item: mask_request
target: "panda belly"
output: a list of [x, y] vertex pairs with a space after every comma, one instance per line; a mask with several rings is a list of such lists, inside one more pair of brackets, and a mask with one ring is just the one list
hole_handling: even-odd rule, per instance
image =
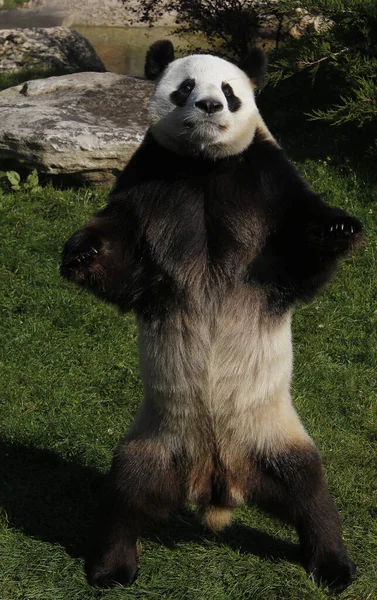
[[292, 411], [289, 390], [292, 369], [291, 318], [289, 313], [279, 318], [271, 317], [264, 312], [264, 302], [251, 302], [249, 289], [245, 288], [243, 293], [230, 296], [218, 306], [198, 306], [189, 313], [177, 312], [164, 322], [146, 322], [139, 320], [139, 340], [140, 368], [145, 394], [144, 401], [132, 430], [144, 431], [163, 439], [174, 451], [183, 446], [196, 462], [211, 453], [214, 447], [222, 458], [248, 452], [253, 445], [256, 450], [267, 443], [266, 428], [273, 428], [274, 417], [265, 417], [274, 411], [277, 419], [281, 413]]
[[186, 476], [187, 500], [205, 506], [215, 505], [230, 508], [246, 501], [248, 482], [252, 473], [252, 457], [277, 453], [292, 445], [306, 443], [309, 439], [292, 406], [289, 389], [292, 369], [291, 314], [276, 318], [265, 314], [263, 302], [250, 302], [250, 291], [245, 287], [245, 293], [231, 296], [218, 307], [202, 307], [191, 314], [177, 313], [162, 324], [139, 321], [140, 368], [145, 392], [144, 401], [128, 434], [128, 439], [144, 438], [155, 444], [162, 461], [168, 462], [171, 456], [181, 456]]

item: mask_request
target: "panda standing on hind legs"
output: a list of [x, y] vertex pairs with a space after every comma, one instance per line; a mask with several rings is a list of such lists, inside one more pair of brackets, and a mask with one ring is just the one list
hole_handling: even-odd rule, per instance
[[149, 107], [150, 127], [143, 142], [123, 172], [109, 198], [108, 205], [65, 243], [61, 274], [118, 307], [123, 312], [133, 310], [137, 316], [141, 373], [145, 397], [129, 430], [116, 451], [100, 505], [93, 549], [86, 566], [89, 583], [101, 586], [130, 583], [137, 574], [138, 540], [149, 518], [165, 518], [172, 509], [194, 501], [205, 524], [215, 531], [229, 523], [232, 509], [243, 503], [259, 506], [293, 524], [298, 532], [303, 564], [318, 584], [325, 583], [333, 593], [347, 588], [356, 570], [342, 542], [338, 513], [327, 490], [319, 454], [291, 404], [290, 390], [292, 364], [291, 313], [296, 302], [309, 300], [332, 275], [338, 260], [361, 241], [361, 223], [341, 210], [329, 206], [305, 184], [266, 128], [255, 104], [254, 89], [265, 73], [265, 55], [254, 49], [240, 68], [224, 60], [210, 55], [193, 55], [175, 60], [173, 46], [168, 40], [152, 44], [146, 59], [146, 75], [158, 81]]

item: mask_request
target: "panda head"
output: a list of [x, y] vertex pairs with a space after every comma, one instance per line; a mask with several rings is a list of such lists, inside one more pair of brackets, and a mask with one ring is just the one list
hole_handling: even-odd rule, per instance
[[263, 79], [266, 69], [266, 59], [264, 53], [257, 49], [251, 51], [241, 68], [221, 58], [211, 55], [197, 54], [174, 60], [174, 49], [172, 43], [164, 40], [152, 44], [146, 57], [145, 74], [150, 79], [158, 79], [149, 107], [150, 130], [155, 139], [164, 147], [182, 155], [200, 156], [214, 160], [241, 153], [252, 141], [258, 124], [261, 120], [255, 101], [254, 91]]

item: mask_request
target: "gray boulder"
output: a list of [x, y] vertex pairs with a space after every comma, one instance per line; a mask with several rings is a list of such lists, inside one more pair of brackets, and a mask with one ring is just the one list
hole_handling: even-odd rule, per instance
[[105, 72], [106, 68], [96, 54], [88, 40], [77, 32], [65, 27], [53, 27], [49, 28], [9, 29], [0, 29], [0, 72], [15, 72], [33, 67], [54, 68], [65, 69], [71, 71], [88, 71]]
[[41, 173], [73, 178], [79, 182], [93, 182], [106, 185], [113, 183], [115, 176], [121, 170], [142, 141], [147, 127], [147, 105], [153, 85], [144, 79], [110, 73], [95, 73], [87, 72], [31, 81], [0, 92], [0, 168], [31, 169], [36, 168]]

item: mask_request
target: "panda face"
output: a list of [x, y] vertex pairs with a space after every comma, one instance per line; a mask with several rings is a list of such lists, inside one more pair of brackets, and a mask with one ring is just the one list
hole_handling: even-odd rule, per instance
[[250, 144], [254, 136], [259, 117], [254, 96], [254, 86], [246, 73], [231, 63], [212, 55], [192, 55], [172, 62], [166, 69], [158, 82], [150, 103], [149, 110], [152, 134], [161, 145], [181, 154], [215, 159], [238, 154]]

